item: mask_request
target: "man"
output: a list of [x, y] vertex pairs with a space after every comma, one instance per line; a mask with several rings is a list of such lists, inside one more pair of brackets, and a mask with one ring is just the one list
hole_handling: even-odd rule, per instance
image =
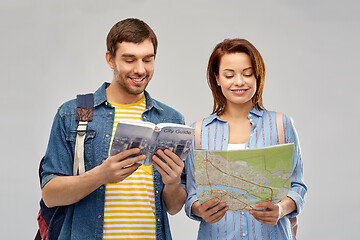
[[181, 210], [186, 198], [186, 192], [183, 187], [184, 181], [183, 170], [184, 164], [179, 157], [169, 150], [157, 150], [157, 156], [153, 156], [153, 167], [140, 166], [137, 162], [146, 159], [144, 155], [135, 156], [140, 152], [138, 148], [127, 150], [113, 156], [108, 156], [113, 134], [119, 119], [139, 119], [152, 122], [156, 124], [162, 122], [184, 123], [183, 115], [162, 103], [151, 98], [145, 89], [153, 75], [154, 63], [157, 47], [157, 38], [151, 28], [145, 23], [138, 19], [126, 19], [115, 24], [110, 31], [107, 38], [106, 60], [113, 72], [113, 78], [111, 84], [105, 83], [94, 93], [94, 106], [93, 119], [88, 125], [84, 146], [85, 160], [85, 173], [72, 177], [76, 130], [76, 100], [69, 101], [60, 107], [54, 119], [47, 150], [44, 160], [42, 178], [42, 194], [44, 202], [49, 207], [69, 205], [59, 239], [117, 239], [121, 238], [154, 239], [171, 239], [169, 224], [167, 213], [174, 214]]

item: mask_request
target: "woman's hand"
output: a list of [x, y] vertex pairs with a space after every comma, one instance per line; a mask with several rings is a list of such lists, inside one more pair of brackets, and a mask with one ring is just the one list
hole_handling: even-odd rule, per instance
[[276, 225], [279, 219], [283, 217], [283, 211], [280, 205], [279, 204], [275, 204], [271, 202], [260, 202], [262, 203], [257, 203], [255, 206], [259, 208], [265, 208], [265, 210], [250, 210], [249, 213], [254, 216], [254, 218], [260, 222], [261, 222], [268, 225]]
[[199, 217], [203, 218], [205, 222], [212, 223], [210, 224], [215, 223], [221, 220], [225, 214], [228, 209], [225, 202], [223, 202], [219, 203], [219, 199], [215, 198], [210, 200], [209, 200], [203, 204], [200, 204], [197, 200], [192, 206], [192, 213]]
[[296, 210], [296, 203], [291, 198], [287, 197], [283, 198], [279, 203], [275, 204], [271, 202], [263, 202], [255, 204], [255, 206], [261, 208], [265, 208], [265, 210], [250, 210], [249, 213], [253, 215], [256, 220], [265, 224], [272, 225], [276, 225], [279, 219], [280, 219], [286, 215], [291, 213]]

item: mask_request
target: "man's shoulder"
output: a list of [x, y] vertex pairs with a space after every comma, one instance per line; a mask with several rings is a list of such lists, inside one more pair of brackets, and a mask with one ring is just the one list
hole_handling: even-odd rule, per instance
[[61, 116], [68, 115], [76, 114], [77, 108], [77, 103], [75, 98], [70, 100], [69, 100], [62, 104], [58, 109], [58, 111]]
[[[100, 105], [100, 104], [106, 100], [106, 89], [109, 85], [109, 83], [105, 82], [94, 92], [90, 93], [80, 93], [77, 95], [89, 95], [93, 94], [94, 106]], [[73, 99], [69, 100], [62, 104], [59, 108], [59, 112], [63, 114], [76, 114], [77, 110], [77, 100], [76, 95]]]
[[184, 124], [185, 122], [183, 115], [177, 110], [174, 108], [168, 105], [149, 96], [151, 100], [151, 104], [154, 110], [159, 114], [158, 116], [161, 122], [174, 122]]
[[152, 98], [153, 104], [154, 105], [159, 109], [161, 109], [165, 111], [166, 112], [171, 112], [175, 114], [181, 115], [182, 117], [182, 115], [179, 111], [172, 107], [164, 103]]

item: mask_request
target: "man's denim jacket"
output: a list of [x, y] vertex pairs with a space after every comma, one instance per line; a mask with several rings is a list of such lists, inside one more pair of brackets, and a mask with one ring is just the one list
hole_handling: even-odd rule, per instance
[[[76, 100], [71, 100], [62, 105], [55, 116], [43, 165], [42, 182], [42, 188], [52, 179], [57, 176], [68, 176], [73, 174], [73, 160], [77, 127], [76, 114], [77, 110]], [[64, 239], [91, 239], [95, 240], [103, 238], [104, 205], [105, 197], [105, 184], [80, 201], [74, 204], [69, 206], [59, 238], [59, 240]], [[110, 142], [112, 134], [115, 110], [108, 102], [106, 96], [106, 89], [110, 83], [105, 83], [94, 93], [94, 105], [93, 120], [89, 122], [85, 140], [85, 169], [87, 171], [101, 164], [103, 160], [108, 159]], [[156, 239], [171, 239], [170, 227], [165, 204], [162, 195], [164, 187], [160, 173], [153, 166], [156, 225]], [[157, 124], [162, 122], [166, 122], [184, 124], [184, 118], [180, 113], [164, 104], [151, 98], [149, 94], [145, 91], [146, 103], [146, 109], [142, 115], [142, 120], [151, 122]], [[182, 179], [182, 184], [185, 184], [185, 177], [183, 172]]]

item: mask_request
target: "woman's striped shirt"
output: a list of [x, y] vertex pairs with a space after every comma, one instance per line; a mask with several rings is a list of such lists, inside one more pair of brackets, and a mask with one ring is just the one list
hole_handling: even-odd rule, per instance
[[[223, 218], [219, 222], [211, 224], [192, 214], [191, 209], [193, 203], [197, 201], [194, 164], [193, 153], [193, 149], [186, 160], [187, 188], [188, 197], [185, 206], [186, 213], [190, 218], [200, 221], [197, 240], [229, 239], [227, 240], [252, 240], [256, 239], [267, 240], [290, 240], [294, 239], [289, 217], [297, 216], [303, 208], [307, 192], [307, 187], [304, 182], [303, 173], [303, 165], [299, 143], [297, 135], [292, 118], [284, 113], [283, 118], [285, 138], [285, 143], [294, 143], [293, 162], [291, 186], [288, 196], [294, 200], [296, 204], [296, 210], [280, 219], [275, 226], [266, 225], [258, 221], [247, 211], [227, 211]], [[246, 150], [274, 145], [279, 143], [277, 132], [276, 119], [276, 113], [271, 111], [252, 109], [248, 115], [248, 118], [252, 126], [249, 138], [245, 146]], [[203, 149], [212, 150], [227, 150], [229, 141], [229, 124], [217, 115], [214, 114], [204, 119], [202, 127], [201, 144]]]

